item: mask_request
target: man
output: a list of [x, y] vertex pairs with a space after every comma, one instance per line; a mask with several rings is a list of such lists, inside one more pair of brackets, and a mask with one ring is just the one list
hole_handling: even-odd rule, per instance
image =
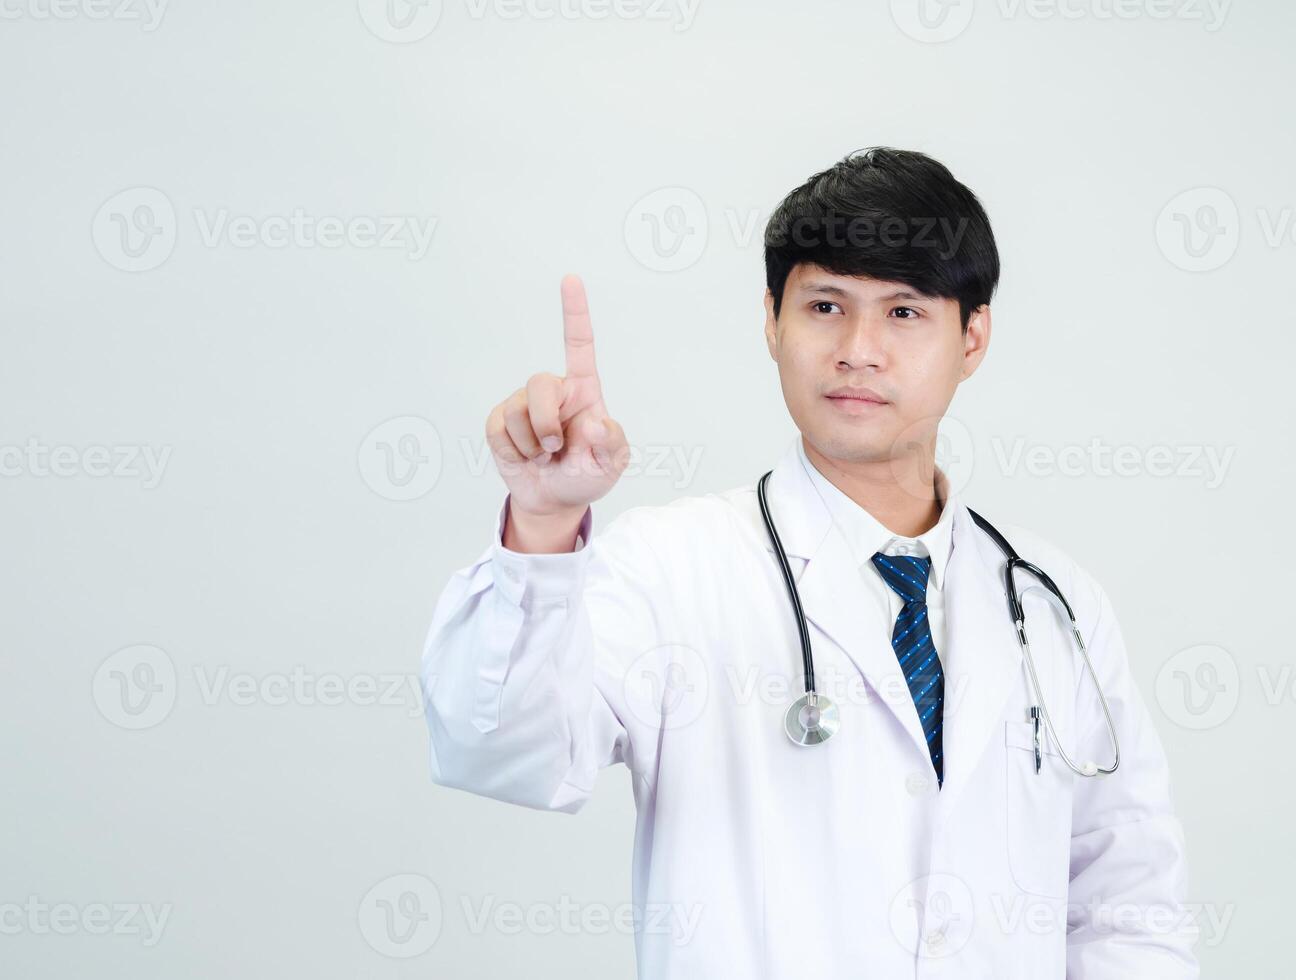
[[804, 685], [798, 618], [759, 505], [756, 475], [734, 489], [625, 511], [592, 540], [592, 502], [607, 494], [626, 465], [627, 437], [609, 415], [596, 369], [591, 321], [580, 280], [562, 281], [566, 375], [538, 374], [491, 411], [485, 434], [508, 489], [491, 546], [440, 595], [422, 663], [436, 782], [536, 808], [576, 812], [589, 797], [599, 768], [620, 761], [631, 769], [638, 816], [633, 872], [641, 978], [946, 977], [987, 978], [1190, 978], [1198, 975], [1182, 905], [1186, 881], [1182, 831], [1173, 813], [1164, 753], [1131, 675], [1120, 631], [1103, 588], [1056, 547], [1019, 526], [998, 524], [1013, 548], [1046, 571], [1069, 600], [1110, 713], [1120, 752], [1115, 772], [1081, 776], [1065, 759], [1110, 768], [1117, 761], [1102, 702], [1064, 617], [1020, 576], [1031, 653], [1051, 729], [1037, 730], [1038, 698], [1004, 596], [1004, 556], [935, 464], [936, 429], [959, 383], [973, 375], [987, 352], [999, 260], [988, 220], [975, 195], [924, 154], [875, 147], [812, 177], [783, 201], [766, 228], [765, 338], [798, 436], [771, 473], [766, 497], [807, 622], [817, 690], [836, 703], [840, 729], [821, 745], [797, 745], [785, 731], [785, 713]]

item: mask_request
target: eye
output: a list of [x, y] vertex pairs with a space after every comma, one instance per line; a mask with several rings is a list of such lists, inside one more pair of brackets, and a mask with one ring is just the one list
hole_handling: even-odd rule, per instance
[[920, 312], [910, 307], [901, 306], [893, 309], [891, 312], [893, 315], [902, 313], [907, 314], [897, 317], [903, 319], [913, 319], [921, 316]]
[[827, 301], [819, 301], [812, 304], [812, 308], [816, 313], [831, 314], [835, 310], [840, 313], [841, 309], [838, 304]]

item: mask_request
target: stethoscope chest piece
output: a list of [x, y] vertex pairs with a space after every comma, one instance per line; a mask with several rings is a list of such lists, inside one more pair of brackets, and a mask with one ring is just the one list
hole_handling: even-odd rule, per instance
[[800, 697], [790, 705], [785, 715], [784, 725], [786, 734], [796, 744], [804, 746], [821, 744], [838, 731], [840, 724], [837, 706], [828, 698], [821, 694], [809, 692]]

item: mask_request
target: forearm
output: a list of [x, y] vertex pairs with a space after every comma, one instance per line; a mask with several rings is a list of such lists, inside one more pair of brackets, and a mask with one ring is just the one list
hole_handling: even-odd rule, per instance
[[[592, 640], [579, 595], [590, 553], [585, 546], [576, 552], [521, 554], [506, 549], [498, 532], [495, 541], [478, 562], [456, 574], [439, 598], [422, 659], [422, 674], [431, 746], [432, 776], [437, 783], [537, 808], [554, 808], [574, 802], [561, 789], [584, 746], [597, 693], [592, 682]], [[580, 525], [588, 533], [589, 521]]]

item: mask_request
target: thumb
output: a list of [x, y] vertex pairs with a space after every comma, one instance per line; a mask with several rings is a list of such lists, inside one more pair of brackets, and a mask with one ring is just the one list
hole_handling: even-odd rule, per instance
[[596, 417], [591, 417], [584, 420], [582, 428], [584, 436], [591, 446], [605, 447], [610, 435], [609, 419], [603, 419]]

